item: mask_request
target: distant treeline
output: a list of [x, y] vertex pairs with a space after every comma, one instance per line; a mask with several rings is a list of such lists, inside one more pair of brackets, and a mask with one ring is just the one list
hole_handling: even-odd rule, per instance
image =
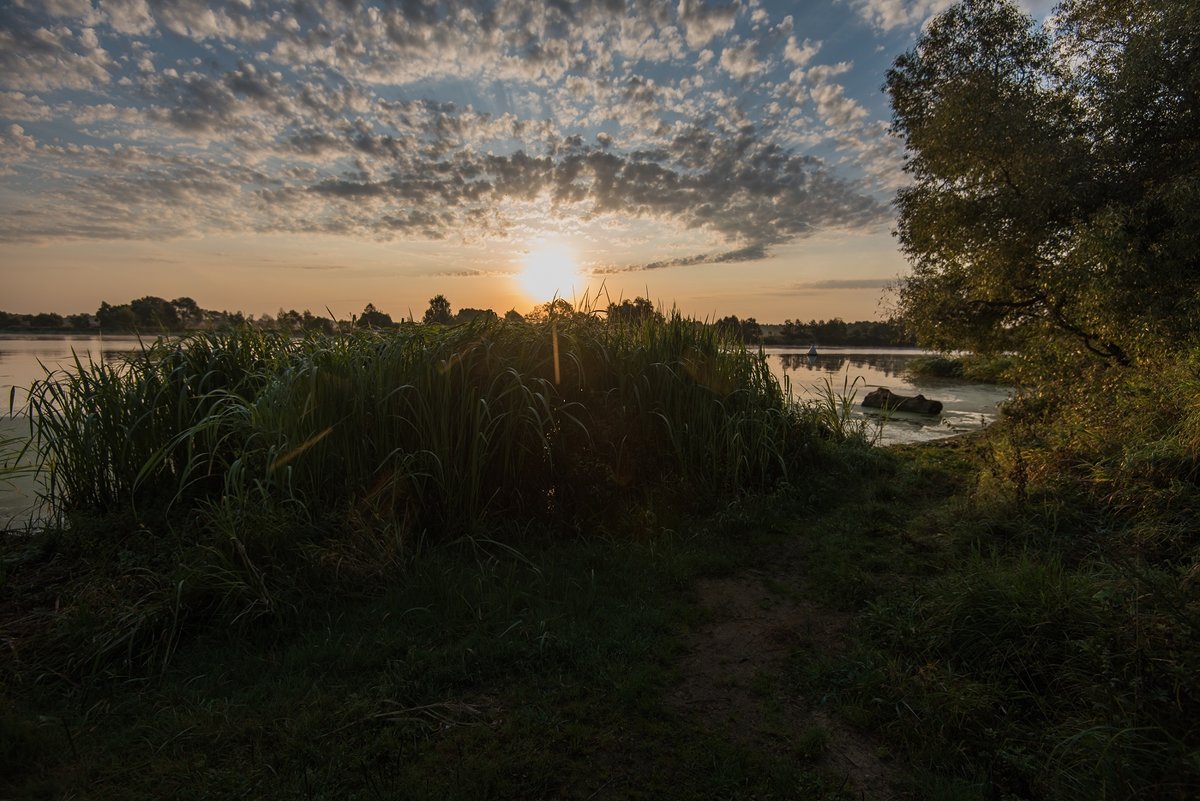
[[848, 322], [836, 317], [829, 320], [811, 320], [806, 323], [799, 320], [788, 319], [782, 325], [772, 324], [760, 324], [753, 318], [739, 319], [735, 315], [719, 319], [716, 324], [737, 333], [745, 342], [767, 345], [874, 346], [915, 346], [915, 340], [904, 332], [900, 324], [889, 321], [864, 321]]
[[[0, 330], [20, 331], [158, 333], [248, 328], [296, 333], [345, 331], [354, 328], [390, 328], [418, 322], [414, 319], [394, 321], [391, 315], [368, 302], [361, 314], [344, 321], [303, 311], [279, 309], [276, 315], [247, 316], [241, 311], [203, 309], [190, 296], [168, 300], [154, 296], [145, 296], [116, 306], [103, 301], [94, 314], [80, 313], [65, 316], [57, 313], [19, 314], [0, 311]], [[754, 317], [727, 316], [713, 323], [751, 344], [776, 345], [831, 345], [890, 346], [915, 344], [896, 323], [871, 321], [845, 322], [839, 318], [817, 321], [786, 320], [783, 324], [759, 324]], [[540, 321], [550, 315], [599, 314], [614, 322], [634, 323], [651, 318], [663, 319], [663, 314], [647, 298], [639, 297], [583, 312], [562, 299], [539, 305], [523, 315], [512, 308], [502, 316], [508, 321]], [[498, 318], [494, 310], [465, 307], [454, 312], [448, 299], [440, 294], [430, 299], [420, 323], [450, 325], [468, 323], [479, 318]]]
[[246, 327], [297, 332], [318, 331], [329, 333], [352, 324], [352, 321], [337, 321], [330, 317], [313, 315], [308, 309], [302, 311], [280, 309], [277, 315], [248, 316], [240, 311], [202, 309], [192, 298], [184, 297], [168, 300], [153, 296], [145, 296], [119, 305], [102, 302], [96, 312], [66, 315], [50, 312], [34, 314], [20, 314], [0, 311], [0, 329], [85, 332], [94, 331], [132, 333], [154, 333], [217, 330]]

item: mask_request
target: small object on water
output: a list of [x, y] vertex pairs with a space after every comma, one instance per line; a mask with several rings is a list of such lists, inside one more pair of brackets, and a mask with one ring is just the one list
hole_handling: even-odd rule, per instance
[[865, 396], [862, 401], [862, 407], [880, 408], [891, 411], [897, 411], [912, 412], [924, 414], [939, 414], [943, 408], [943, 404], [939, 401], [927, 399], [923, 395], [919, 394], [914, 397], [898, 395], [885, 388], [878, 388]]
[[815, 344], [811, 344], [807, 352], [807, 356], [812, 357], [816, 357], [818, 354]]

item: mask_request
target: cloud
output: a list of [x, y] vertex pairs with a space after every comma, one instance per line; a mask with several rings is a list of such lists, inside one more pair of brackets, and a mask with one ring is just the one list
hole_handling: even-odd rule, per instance
[[799, 67], [805, 67], [819, 51], [821, 47], [822, 42], [813, 42], [805, 38], [803, 44], [798, 44], [794, 36], [789, 36], [784, 49], [784, 57], [790, 62]]
[[510, 278], [515, 275], [515, 271], [503, 270], [463, 269], [432, 272], [425, 274], [430, 277], [473, 278], [481, 277]]
[[603, 266], [595, 268], [590, 272], [599, 275], [616, 274], [629, 272], [644, 271], [708, 264], [754, 261], [767, 258], [767, 249], [759, 244], [724, 252], [699, 254], [633, 265], [619, 266]]
[[114, 63], [108, 53], [101, 47], [93, 29], [85, 28], [75, 31], [64, 24], [23, 30], [0, 27], [0, 86], [24, 92], [63, 89], [88, 89], [108, 83]]
[[28, 121], [40, 121], [52, 118], [54, 114], [50, 107], [36, 95], [31, 95], [15, 92], [0, 92], [0, 119]]
[[718, 5], [708, 5], [702, 0], [680, 0], [678, 7], [679, 19], [685, 30], [688, 45], [693, 48], [702, 48], [715, 37], [730, 30], [736, 21], [739, 6], [736, 2]]
[[723, 50], [720, 59], [721, 66], [736, 80], [741, 80], [752, 76], [761, 71], [765, 66], [755, 57], [755, 44], [752, 40], [728, 47]]
[[874, 290], [884, 288], [896, 282], [894, 278], [875, 277], [877, 278], [851, 279], [835, 279], [798, 283], [793, 284], [791, 288], [799, 290], [864, 290], [869, 289]]
[[792, 18], [775, 19], [758, 3], [685, 0], [550, 2], [503, 0], [440, 4], [419, 0], [373, 3], [308, 0], [287, 5], [191, 0], [120, 0], [111, 3], [22, 1], [0, 27], [0, 140], [6, 171], [0, 188], [16, 199], [0, 210], [0, 240], [159, 239], [223, 232], [313, 232], [377, 240], [416, 239], [480, 242], [593, 226], [615, 237], [643, 225], [690, 242], [690, 256], [658, 257], [622, 269], [652, 269], [764, 257], [776, 246], [824, 231], [872, 231], [891, 218], [885, 196], [900, 175], [897, 146], [882, 133], [887, 125], [847, 92], [840, 76], [855, 69], [850, 62], [820, 63], [821, 43], [796, 37]]
[[931, 17], [951, 6], [955, 0], [846, 0], [859, 16], [878, 30], [886, 33], [899, 28], [919, 26]]

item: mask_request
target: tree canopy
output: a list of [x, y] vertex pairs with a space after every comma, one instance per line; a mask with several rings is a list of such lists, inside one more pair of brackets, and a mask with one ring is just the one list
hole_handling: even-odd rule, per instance
[[372, 303], [368, 303], [365, 307], [361, 315], [357, 320], [357, 326], [371, 328], [392, 328], [395, 324], [390, 315], [377, 309]]
[[653, 319], [661, 320], [663, 316], [654, 306], [653, 302], [646, 298], [639, 296], [633, 300], [625, 299], [618, 303], [610, 303], [607, 309], [607, 318], [610, 322], [634, 324]]
[[429, 300], [429, 307], [425, 312], [423, 318], [424, 323], [429, 324], [440, 324], [447, 325], [453, 322], [453, 317], [450, 303], [444, 295], [439, 294]]
[[1200, 20], [1200, 5], [1166, 0], [1069, 0], [1058, 7], [1053, 25], [1043, 28], [1004, 0], [966, 0], [933, 19], [914, 48], [897, 59], [885, 82], [893, 106], [893, 131], [906, 141], [906, 167], [914, 182], [898, 193], [898, 236], [914, 272], [899, 286], [899, 311], [923, 345], [989, 350], [1037, 345], [1083, 350], [1121, 365], [1186, 344], [1195, 337], [1200, 311]]

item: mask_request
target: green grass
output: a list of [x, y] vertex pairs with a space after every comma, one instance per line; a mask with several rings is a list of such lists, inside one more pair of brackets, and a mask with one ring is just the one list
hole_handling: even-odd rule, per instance
[[[1067, 372], [1009, 406], [1000, 424], [973, 438], [882, 451], [839, 427], [840, 407], [832, 391], [825, 410], [786, 408], [757, 358], [678, 318], [646, 328], [606, 329], [584, 318], [527, 327], [482, 326], [333, 340], [212, 339], [181, 348], [158, 344], [123, 372], [78, 366], [78, 384], [108, 404], [134, 400], [137, 412], [107, 420], [69, 395], [42, 396], [63, 417], [38, 446], [93, 471], [53, 477], [67, 527], [4, 541], [0, 620], [9, 659], [0, 664], [0, 754], [9, 765], [3, 797], [600, 798], [852, 798], [852, 791], [824, 762], [847, 728], [886, 756], [911, 798], [1191, 799], [1200, 787], [1200, 606], [1196, 520], [1200, 518], [1200, 387], [1195, 356], [1143, 371]], [[673, 701], [689, 635], [706, 624], [694, 587], [701, 576], [757, 576], [772, 597], [839, 610], [854, 621], [849, 642], [827, 646], [799, 632], [787, 661], [738, 687], [760, 707], [767, 738], [743, 740]], [[834, 724], [787, 722], [796, 705], [822, 708]], [[95, 435], [100, 445], [91, 456], [71, 438]], [[124, 466], [110, 452], [145, 456]], [[551, 358], [559, 337], [559, 383]]]
[[913, 763], [915, 787], [936, 783], [954, 798], [1192, 798], [1200, 788], [1200, 649], [1200, 596], [1196, 594], [1197, 440], [1191, 435], [1197, 412], [1186, 360], [1150, 375], [1129, 372], [1109, 374], [1107, 395], [1071, 397], [1083, 387], [1068, 381], [1011, 405], [1003, 422], [977, 441], [907, 450], [901, 492], [912, 492], [917, 472], [939, 483], [937, 461], [952, 467], [944, 501], [894, 524], [882, 510], [875, 531], [846, 526], [815, 529], [825, 546], [816, 575], [832, 597], [858, 611], [858, 645], [843, 657], [814, 660], [801, 677], [833, 694], [844, 717], [880, 733]]
[[799, 738], [805, 753], [782, 755], [733, 740], [668, 702], [685, 636], [702, 618], [690, 591], [696, 576], [729, 573], [750, 562], [769, 538], [756, 510], [737, 507], [687, 526], [644, 534], [572, 536], [549, 530], [514, 536], [515, 549], [482, 542], [435, 549], [398, 576], [392, 587], [357, 598], [334, 598], [281, 626], [231, 633], [215, 631], [184, 645], [164, 673], [138, 682], [95, 676], [73, 687], [14, 678], [15, 704], [0, 715], [12, 752], [24, 755], [4, 797], [33, 798], [84, 792], [92, 798], [217, 798], [248, 794], [276, 798], [779, 798], [850, 799], [841, 780], [817, 766], [824, 740], [818, 730]]

